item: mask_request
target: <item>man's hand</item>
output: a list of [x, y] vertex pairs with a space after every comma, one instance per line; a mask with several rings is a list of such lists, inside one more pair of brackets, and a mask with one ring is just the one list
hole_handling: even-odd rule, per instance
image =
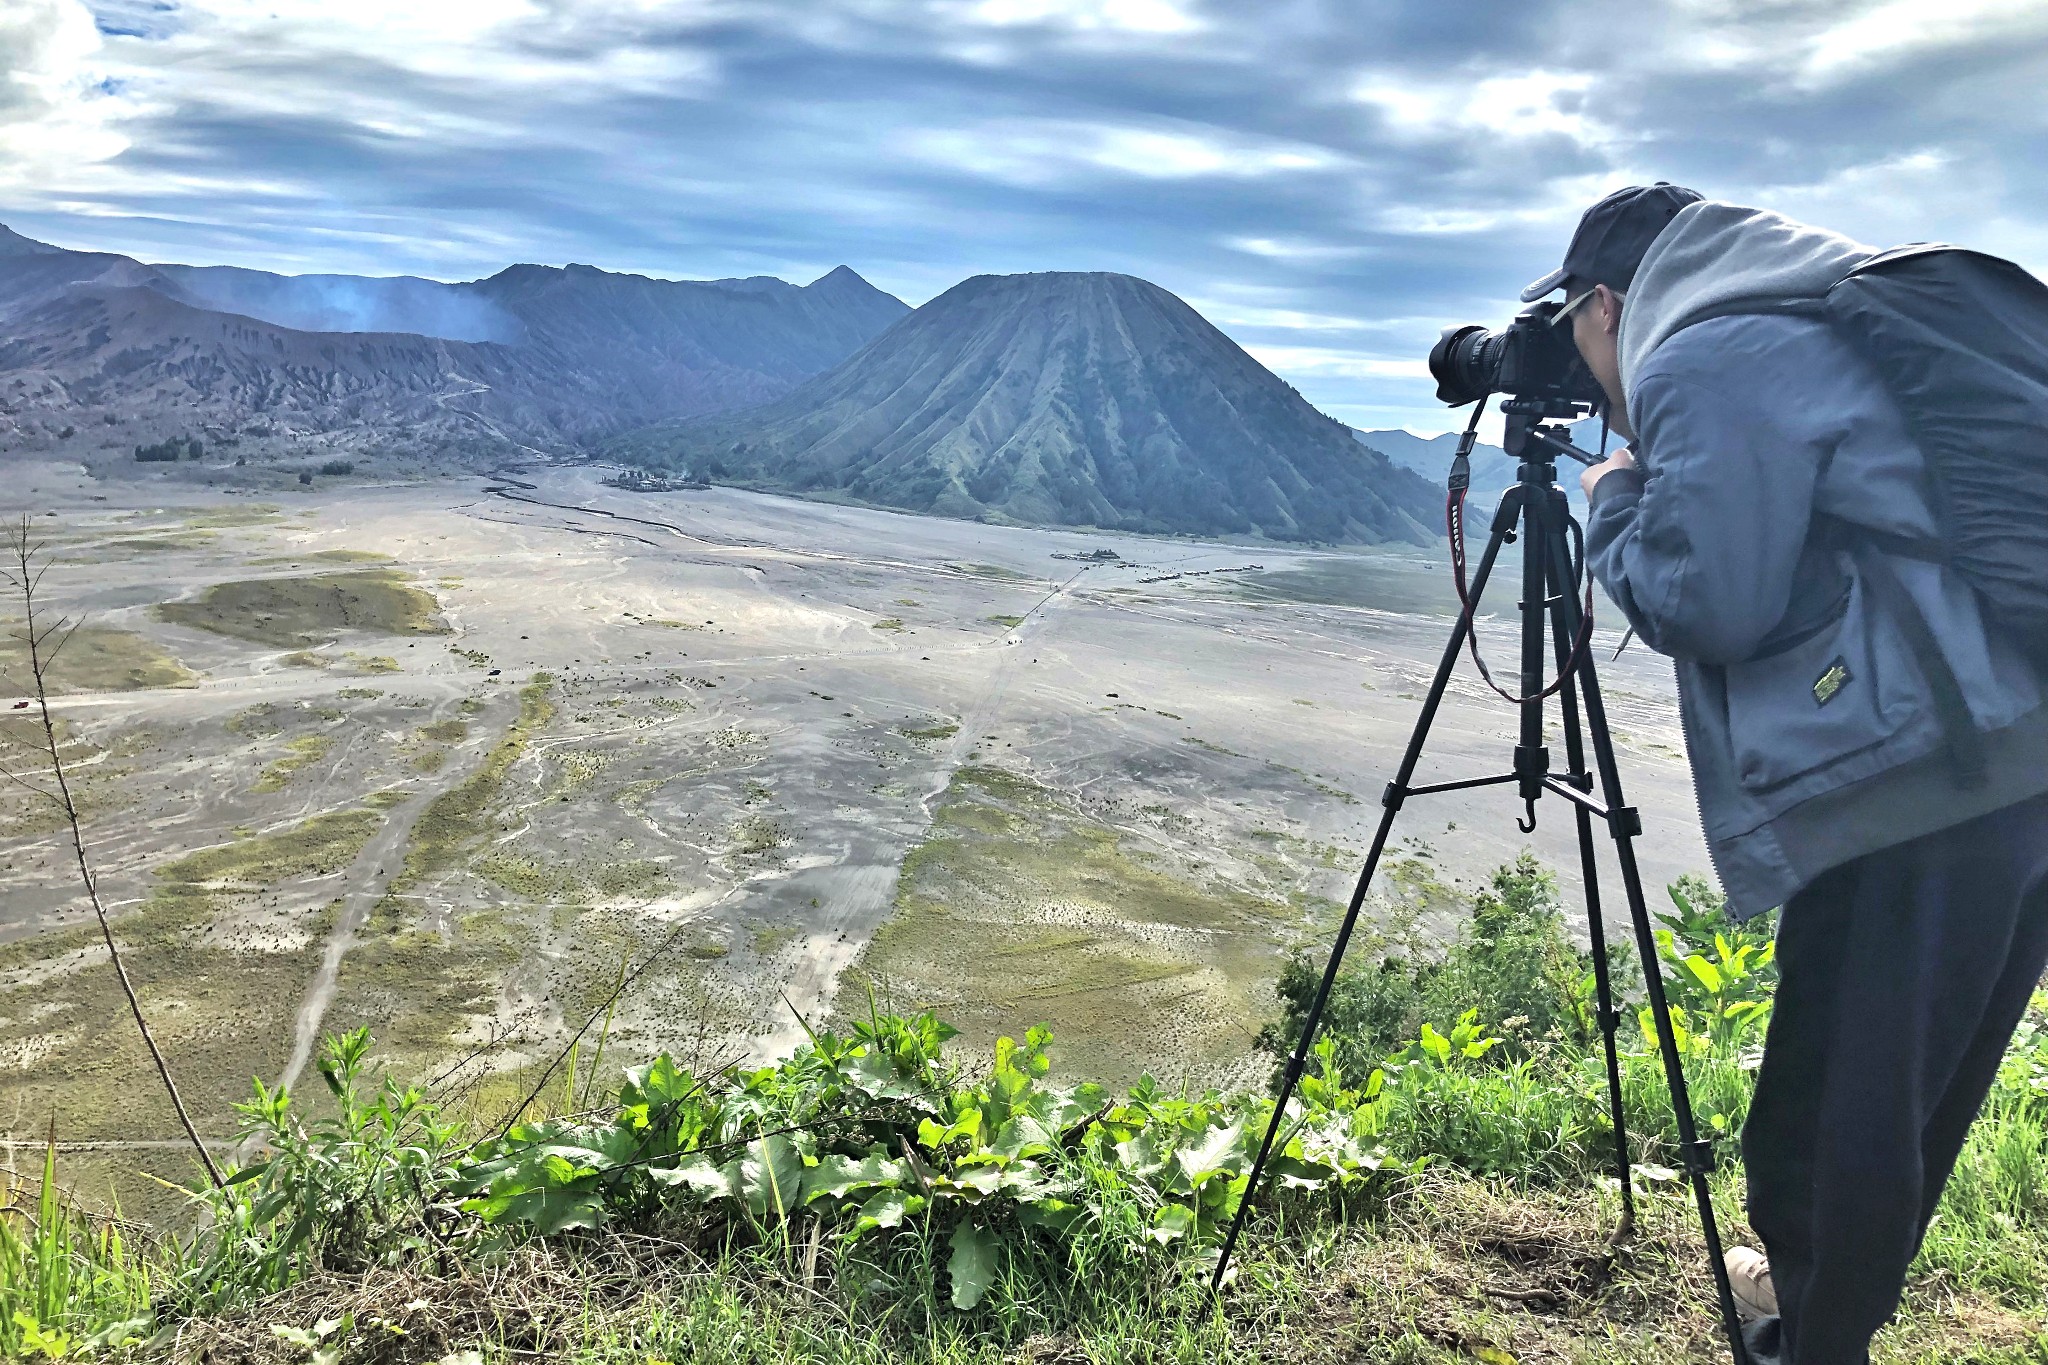
[[1590, 500], [1596, 484], [1609, 473], [1619, 470], [1634, 470], [1639, 468], [1631, 448], [1623, 446], [1601, 463], [1587, 467], [1581, 472], [1581, 487]]

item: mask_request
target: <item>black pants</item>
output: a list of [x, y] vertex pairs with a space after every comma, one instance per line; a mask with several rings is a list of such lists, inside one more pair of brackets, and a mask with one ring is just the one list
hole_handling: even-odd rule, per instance
[[1751, 1223], [1765, 1242], [1782, 1317], [1753, 1325], [1749, 1335], [1755, 1365], [1867, 1365], [1869, 1340], [1893, 1313], [1936, 1204], [2048, 958], [2048, 795], [1864, 857], [1833, 870], [1794, 897], [1782, 910], [1777, 949], [1781, 977], [1755, 1098], [1743, 1135]]

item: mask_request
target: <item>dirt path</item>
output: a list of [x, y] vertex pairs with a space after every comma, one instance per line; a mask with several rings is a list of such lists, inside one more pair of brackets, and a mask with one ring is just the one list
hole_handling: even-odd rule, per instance
[[[323, 951], [321, 963], [296, 1014], [292, 1052], [277, 1081], [280, 1089], [297, 1083], [317, 1043], [326, 1012], [333, 1000], [342, 962], [403, 863], [407, 845], [420, 816], [434, 799], [466, 780], [485, 759], [504, 727], [494, 727], [491, 737], [480, 737], [469, 742], [461, 761], [444, 766], [442, 779], [393, 809], [344, 874], [346, 892]], [[499, 709], [507, 709], [503, 700], [493, 703]]]

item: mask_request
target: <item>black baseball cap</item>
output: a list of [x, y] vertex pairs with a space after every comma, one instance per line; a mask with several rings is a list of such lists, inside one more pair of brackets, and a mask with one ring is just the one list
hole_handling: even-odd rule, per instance
[[1523, 302], [1533, 302], [1573, 279], [1587, 286], [1598, 283], [1625, 293], [1652, 242], [1682, 209], [1705, 198], [1694, 190], [1659, 181], [1655, 185], [1626, 187], [1608, 194], [1584, 213], [1565, 255], [1562, 266], [1526, 287], [1519, 296]]

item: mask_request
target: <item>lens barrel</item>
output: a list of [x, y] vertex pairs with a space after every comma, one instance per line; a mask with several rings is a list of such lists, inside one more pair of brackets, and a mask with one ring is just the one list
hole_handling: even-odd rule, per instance
[[1551, 300], [1526, 309], [1505, 328], [1491, 331], [1476, 323], [1446, 328], [1428, 356], [1429, 371], [1437, 383], [1437, 399], [1450, 406], [1462, 406], [1498, 393], [1547, 402], [1589, 404], [1601, 402], [1602, 392], [1582, 361], [1568, 329], [1555, 325], [1561, 305]]
[[1450, 406], [1461, 406], [1481, 399], [1499, 390], [1499, 370], [1507, 339], [1506, 331], [1490, 331], [1477, 323], [1444, 328], [1428, 359], [1430, 373], [1437, 382], [1437, 399]]

